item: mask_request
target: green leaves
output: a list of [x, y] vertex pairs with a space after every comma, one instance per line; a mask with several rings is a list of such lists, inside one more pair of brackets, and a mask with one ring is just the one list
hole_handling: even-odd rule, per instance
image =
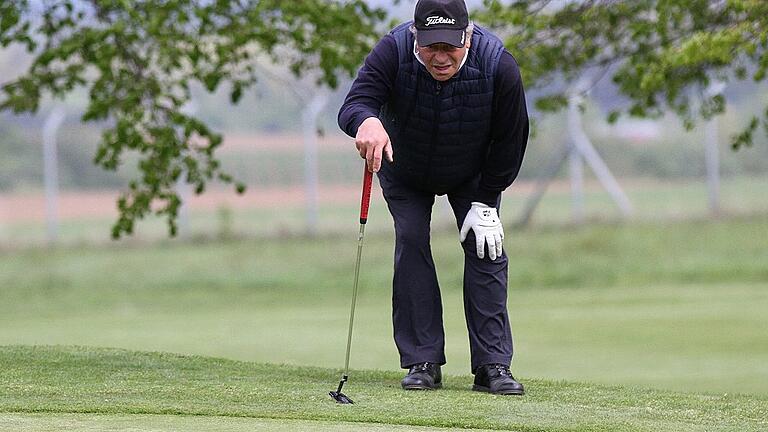
[[[88, 88], [89, 103], [82, 117], [83, 122], [108, 120], [93, 162], [108, 170], [119, 170], [126, 152], [137, 153], [140, 176], [132, 181], [117, 201], [119, 216], [112, 229], [115, 239], [134, 232], [135, 222], [151, 213], [166, 217], [170, 235], [177, 233], [176, 220], [181, 201], [176, 191], [179, 180], [191, 184], [196, 193], [203, 193], [211, 179], [233, 184], [234, 179], [222, 171], [215, 154], [223, 138], [184, 110], [191, 97], [189, 88], [196, 81], [212, 92], [224, 84], [229, 84], [231, 101], [236, 104], [258, 77], [253, 64], [255, 55], [265, 53], [288, 66], [298, 75], [319, 69], [318, 83], [335, 86], [340, 72], [352, 75], [378, 36], [377, 26], [385, 18], [382, 10], [372, 9], [362, 0], [310, 0], [302, 2], [222, 0], [95, 0], [44, 2], [33, 10], [27, 0], [0, 3], [0, 44], [4, 47], [18, 42], [36, 55], [26, 74], [4, 85], [0, 94], [0, 109], [34, 113], [45, 95], [64, 97], [79, 85]], [[245, 184], [234, 183], [238, 194], [245, 190]], [[44, 48], [36, 51], [35, 40], [39, 40]], [[41, 20], [35, 17], [42, 6]], [[280, 46], [281, 57], [274, 54]]]
[[[706, 90], [712, 82], [745, 79], [752, 73], [752, 79], [757, 82], [765, 80], [768, 67], [768, 2], [760, 0], [733, 0], [716, 2], [705, 0], [635, 0], [563, 2], [557, 6], [546, 0], [520, 0], [506, 3], [496, 0], [484, 0], [485, 9], [473, 12], [474, 20], [487, 24], [506, 39], [506, 44], [518, 60], [527, 86], [545, 87], [554, 82], [575, 82], [584, 77], [610, 76], [630, 102], [626, 107], [609, 115], [609, 121], [615, 121], [621, 113], [643, 117], [656, 116], [667, 110], [677, 113], [686, 127], [693, 127], [697, 118], [708, 118], [725, 110], [725, 102], [722, 96], [708, 94]], [[560, 93], [547, 93], [535, 104], [542, 110], [555, 110], [564, 107]], [[743, 132], [733, 137], [734, 149], [751, 143], [758, 124], [752, 121]]]

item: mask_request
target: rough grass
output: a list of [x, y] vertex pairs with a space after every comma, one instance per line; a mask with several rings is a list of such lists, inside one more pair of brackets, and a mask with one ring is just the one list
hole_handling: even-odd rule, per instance
[[468, 376], [446, 376], [444, 390], [432, 392], [405, 392], [399, 388], [400, 373], [355, 370], [344, 392], [357, 402], [352, 406], [337, 405], [326, 393], [337, 384], [338, 372], [328, 369], [262, 364], [193, 356], [78, 347], [41, 347], [7, 346], [0, 348], [0, 422], [20, 421], [19, 413], [47, 413], [50, 420], [61, 414], [84, 413], [121, 416], [154, 414], [178, 416], [181, 423], [189, 416], [208, 416], [271, 419], [314, 420], [330, 422], [357, 422], [378, 424], [527, 431], [763, 431], [768, 425], [768, 399], [754, 396], [689, 394], [633, 388], [524, 378], [529, 393], [523, 397], [501, 397], [468, 391], [472, 379]]

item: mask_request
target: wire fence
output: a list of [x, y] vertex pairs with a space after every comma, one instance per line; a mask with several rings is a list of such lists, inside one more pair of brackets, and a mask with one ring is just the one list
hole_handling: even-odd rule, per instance
[[[316, 201], [312, 204], [303, 172], [304, 163], [301, 149], [295, 146], [296, 136], [273, 137], [241, 150], [232, 147], [222, 152], [222, 159], [236, 178], [246, 178], [248, 189], [240, 196], [230, 187], [217, 185], [198, 197], [187, 193], [180, 228], [180, 239], [228, 239], [248, 237], [352, 234], [356, 231], [363, 163], [354, 150], [350, 139], [338, 136], [321, 139]], [[572, 226], [577, 219], [584, 223], [629, 221], [634, 222], [660, 221], [740, 215], [768, 214], [768, 200], [764, 200], [764, 191], [768, 190], [768, 175], [725, 175], [720, 182], [719, 215], [714, 215], [710, 207], [705, 178], [664, 179], [620, 176], [618, 182], [635, 209], [631, 216], [625, 217], [598, 180], [587, 172], [582, 189], [580, 217], [576, 214], [571, 180], [565, 175], [550, 182], [530, 221], [531, 227]], [[43, 189], [31, 189], [0, 193], [0, 247], [19, 247], [50, 244], [110, 243], [110, 227], [117, 215], [116, 203], [120, 189], [59, 191], [54, 216]], [[504, 223], [512, 229], [519, 222], [537, 189], [535, 178], [520, 178], [504, 195], [501, 212]], [[368, 233], [390, 233], [393, 225], [379, 188], [375, 183]], [[122, 242], [163, 240], [168, 236], [165, 221], [156, 217], [150, 217], [138, 224], [135, 235]], [[433, 230], [455, 229], [453, 215], [445, 197], [437, 197], [433, 213]], [[286, 144], [280, 148], [271, 148], [270, 140]]]
[[[522, 221], [539, 193], [541, 197], [532, 214], [529, 226], [570, 225], [600, 221], [652, 221], [768, 213], [768, 203], [763, 196], [768, 187], [768, 142], [763, 138], [752, 147], [735, 153], [728, 148], [728, 135], [738, 130], [744, 105], [731, 107], [728, 114], [717, 120], [719, 128], [703, 125], [691, 132], [684, 131], [676, 118], [607, 124], [599, 110], [589, 103], [579, 119], [583, 129], [579, 135], [568, 129], [568, 113], [537, 119], [536, 132], [529, 143], [520, 177], [504, 195], [501, 213], [506, 226], [515, 226]], [[185, 205], [180, 216], [180, 239], [206, 239], [298, 235], [334, 235], [355, 230], [363, 165], [350, 138], [338, 131], [332, 121], [346, 89], [339, 89], [315, 115], [315, 129], [302, 122], [303, 106], [293, 107], [293, 127], [246, 129], [219, 124], [225, 142], [217, 154], [225, 170], [248, 186], [244, 195], [237, 195], [231, 186], [215, 184], [199, 197], [182, 188]], [[110, 226], [117, 218], [116, 199], [129, 178], [137, 173], [130, 168], [135, 159], [127, 157], [123, 171], [112, 175], [93, 166], [92, 159], [100, 134], [100, 127], [79, 125], [76, 113], [68, 112], [66, 120], [56, 134], [47, 129], [46, 136], [58, 139], [57, 145], [47, 144], [46, 158], [42, 158], [43, 125], [51, 110], [35, 118], [0, 117], [0, 128], [11, 123], [17, 127], [0, 137], [3, 164], [0, 168], [0, 247], [21, 247], [52, 244], [110, 243]], [[632, 207], [631, 214], [617, 204], [615, 191], [609, 194], [602, 177], [596, 177], [584, 154], [569, 153], [575, 146], [591, 145]], [[122, 242], [163, 240], [169, 236], [164, 220], [151, 216], [138, 224], [135, 235]], [[369, 232], [392, 233], [392, 223], [379, 190], [375, 187]], [[455, 229], [453, 215], [444, 197], [438, 197], [433, 216], [433, 229]], [[717, 208], [712, 205], [711, 161], [704, 156], [706, 142], [716, 150]], [[217, 105], [201, 98], [201, 115], [216, 127], [218, 119], [202, 107]], [[55, 181], [46, 180], [44, 166], [57, 172]], [[231, 115], [242, 115], [243, 107], [229, 107]], [[551, 167], [558, 157], [572, 161]], [[553, 175], [547, 182], [540, 181], [550, 170]], [[51, 149], [58, 149], [58, 158], [51, 159]], [[227, 112], [216, 114], [225, 119]]]

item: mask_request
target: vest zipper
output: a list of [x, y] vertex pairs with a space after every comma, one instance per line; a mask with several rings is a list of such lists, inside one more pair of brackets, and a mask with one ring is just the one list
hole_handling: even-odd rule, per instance
[[439, 109], [441, 104], [440, 95], [442, 88], [442, 84], [438, 81], [436, 85], [435, 95], [433, 102], [433, 127], [432, 136], [430, 142], [428, 158], [428, 167], [426, 183], [429, 184], [431, 179], [432, 167], [432, 162], [434, 150], [439, 131]]

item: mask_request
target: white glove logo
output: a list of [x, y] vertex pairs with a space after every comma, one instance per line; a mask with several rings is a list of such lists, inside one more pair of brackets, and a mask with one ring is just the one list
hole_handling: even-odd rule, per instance
[[485, 255], [485, 245], [488, 244], [489, 256], [490, 260], [494, 260], [502, 255], [502, 243], [504, 236], [503, 228], [496, 209], [479, 202], [472, 202], [472, 206], [465, 218], [463, 225], [460, 232], [460, 241], [464, 242], [470, 229], [475, 233], [477, 256], [482, 260]]

